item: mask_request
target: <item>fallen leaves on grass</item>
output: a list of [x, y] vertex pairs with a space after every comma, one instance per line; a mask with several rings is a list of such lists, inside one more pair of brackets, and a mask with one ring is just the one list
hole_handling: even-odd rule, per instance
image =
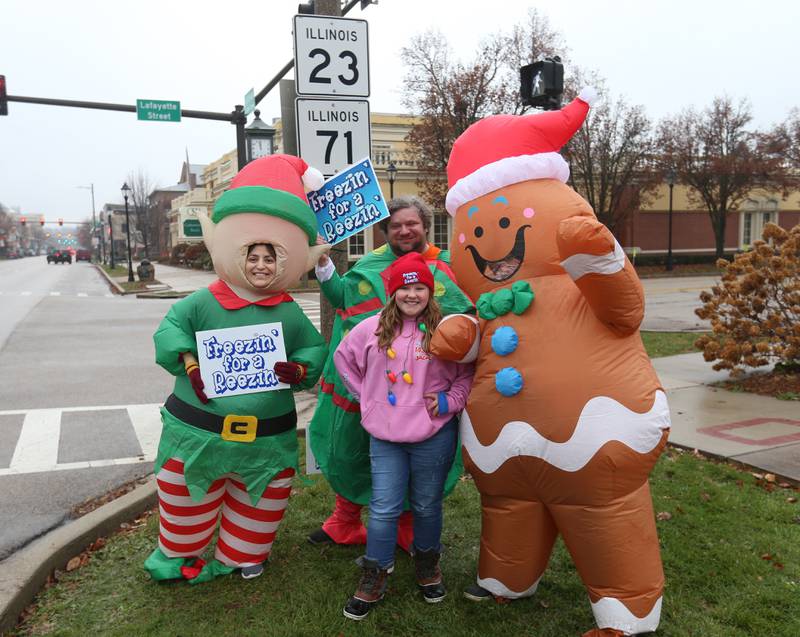
[[672, 516], [671, 512], [663, 511], [659, 512], [656, 516], [657, 521], [666, 521], [671, 520]]
[[128, 482], [100, 496], [86, 500], [72, 508], [71, 513], [71, 517], [76, 518], [81, 517], [105, 504], [110, 502], [130, 492], [147, 481], [147, 477], [142, 477]]
[[788, 400], [800, 400], [800, 373], [789, 373], [776, 371], [765, 373], [755, 373], [744, 378], [740, 378], [735, 381], [723, 381], [717, 385], [729, 391], [753, 393]]
[[777, 560], [775, 555], [769, 553], [761, 554], [761, 559], [765, 561], [770, 562], [773, 567], [781, 571], [784, 567], [783, 563]]
[[75, 570], [81, 566], [82, 561], [80, 556], [77, 556], [70, 559], [67, 564], [65, 570], [68, 572]]

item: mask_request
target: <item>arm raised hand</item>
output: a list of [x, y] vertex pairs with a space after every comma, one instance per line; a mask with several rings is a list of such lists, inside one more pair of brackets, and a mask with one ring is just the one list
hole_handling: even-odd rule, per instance
[[615, 333], [623, 336], [636, 332], [644, 316], [644, 295], [640, 281], [622, 248], [608, 229], [593, 217], [577, 216], [564, 219], [559, 225], [557, 240], [561, 264], [580, 290], [597, 318]]

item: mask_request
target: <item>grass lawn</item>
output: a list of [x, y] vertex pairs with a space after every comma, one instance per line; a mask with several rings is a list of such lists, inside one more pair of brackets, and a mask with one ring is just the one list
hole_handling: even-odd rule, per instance
[[127, 276], [128, 272], [127, 266], [117, 265], [113, 268], [106, 264], [98, 264], [108, 275], [112, 277], [116, 277]]
[[[412, 560], [400, 553], [385, 601], [360, 624], [343, 618], [341, 608], [356, 584], [357, 570], [353, 562], [363, 549], [352, 547], [321, 547], [309, 545], [304, 538], [329, 512], [334, 496], [323, 479], [314, 478], [309, 485], [296, 478], [295, 491], [263, 577], [245, 582], [237, 573], [194, 588], [183, 582], [158, 584], [148, 581], [141, 564], [156, 544], [157, 522], [154, 514], [139, 528], [114, 537], [81, 568], [58, 575], [58, 583], [43, 592], [27, 622], [13, 635], [249, 635], [294, 636], [359, 635], [515, 636], [558, 637], [579, 635], [593, 625], [588, 599], [570, 559], [560, 541], [535, 597], [506, 604], [468, 602], [460, 592], [474, 581], [479, 538], [479, 498], [471, 480], [463, 480], [445, 504], [445, 556], [443, 568], [450, 594], [442, 604], [426, 605], [414, 588]], [[800, 510], [794, 490], [777, 486], [770, 492], [753, 475], [676, 450], [669, 450], [660, 460], [651, 479], [667, 583], [659, 635], [677, 637], [797, 636], [800, 632]]]
[[703, 333], [672, 332], [653, 332], [643, 331], [640, 333], [644, 345], [649, 357], [654, 358], [686, 353], [692, 353], [700, 351], [694, 347], [694, 343]]

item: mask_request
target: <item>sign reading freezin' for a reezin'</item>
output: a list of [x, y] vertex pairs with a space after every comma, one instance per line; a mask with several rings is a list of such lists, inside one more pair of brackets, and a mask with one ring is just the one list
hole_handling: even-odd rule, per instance
[[152, 100], [146, 99], [137, 99], [136, 111], [138, 120], [147, 121], [162, 121], [177, 122], [181, 121], [181, 110], [179, 101]]

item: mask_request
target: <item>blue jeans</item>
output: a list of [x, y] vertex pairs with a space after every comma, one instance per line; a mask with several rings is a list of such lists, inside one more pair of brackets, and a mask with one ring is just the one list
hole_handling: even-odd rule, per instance
[[397, 532], [398, 519], [402, 512], [407, 492], [413, 515], [414, 546], [417, 550], [426, 551], [432, 549], [441, 551], [442, 513], [443, 492], [445, 480], [454, 459], [458, 431], [457, 420], [454, 416], [430, 439], [413, 443], [399, 443], [386, 441], [370, 436], [370, 449], [372, 488], [368, 525], [366, 557], [377, 562], [381, 568], [386, 568], [393, 564]]

